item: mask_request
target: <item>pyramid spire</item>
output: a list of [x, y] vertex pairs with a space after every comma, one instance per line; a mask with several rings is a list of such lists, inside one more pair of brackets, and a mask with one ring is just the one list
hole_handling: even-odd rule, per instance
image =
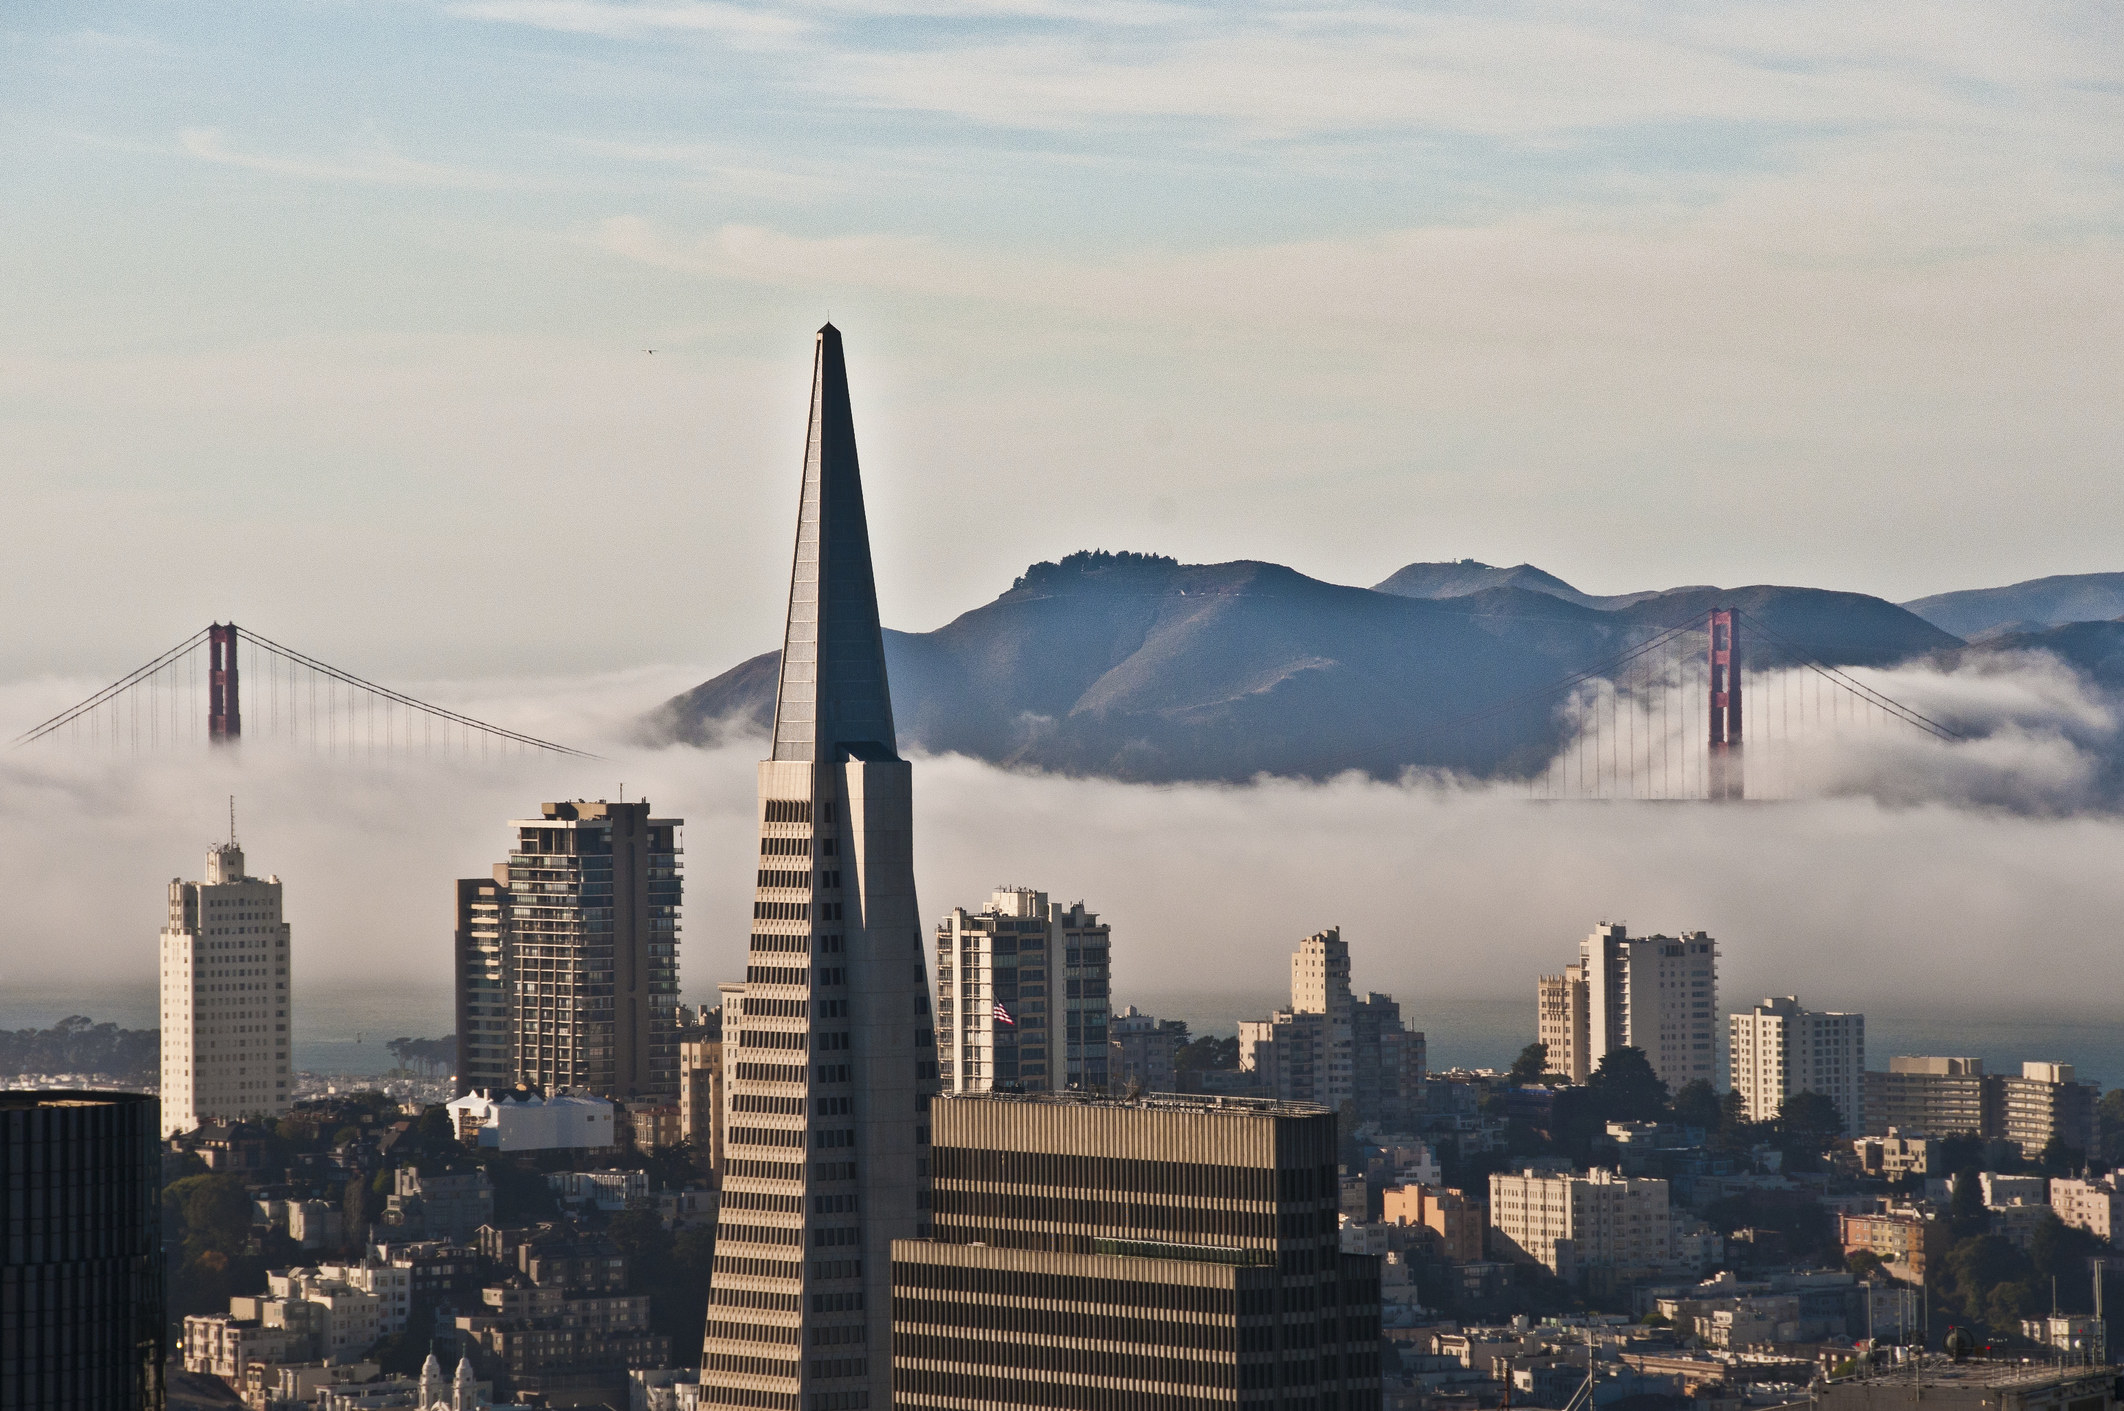
[[827, 762], [842, 758], [889, 760], [897, 756], [862, 489], [840, 332], [830, 322], [818, 331], [797, 534], [778, 690], [772, 759]]

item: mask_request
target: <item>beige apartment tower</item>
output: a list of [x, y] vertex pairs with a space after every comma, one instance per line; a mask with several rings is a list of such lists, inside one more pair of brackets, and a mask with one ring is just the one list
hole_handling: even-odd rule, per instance
[[1790, 1096], [1809, 1091], [1835, 1102], [1847, 1137], [1864, 1133], [1864, 1016], [1856, 1013], [1826, 1013], [1804, 1010], [1793, 996], [1763, 999], [1751, 1012], [1729, 1017], [1730, 1084], [1746, 1103], [1749, 1120], [1763, 1123], [1777, 1117]]
[[1561, 975], [1543, 975], [1538, 980], [1538, 1017], [1537, 1038], [1546, 1048], [1547, 1072], [1565, 1077], [1573, 1085], [1584, 1085], [1591, 1075], [1588, 986], [1584, 964], [1567, 965]]
[[1629, 1046], [1642, 1050], [1656, 1073], [1673, 1091], [1694, 1080], [1715, 1083], [1718, 1078], [1717, 950], [1715, 940], [1703, 932], [1632, 937], [1623, 925], [1602, 922], [1582, 943], [1579, 966], [1586, 985], [1586, 1049], [1589, 1072], [1614, 1050]]
[[186, 1132], [212, 1121], [285, 1115], [291, 1103], [290, 927], [282, 917], [283, 887], [277, 875], [261, 879], [247, 875], [244, 854], [232, 835], [230, 842], [208, 851], [203, 882], [170, 881], [167, 920], [160, 937], [161, 1105], [163, 1133]]
[[927, 1230], [929, 1106], [936, 1080], [935, 1035], [912, 863], [911, 767], [897, 752], [840, 334], [830, 324], [819, 332], [771, 756], [759, 765], [755, 897], [744, 992], [724, 995], [725, 1158], [699, 1396], [702, 1407], [751, 1407], [771, 1411], [887, 1411], [891, 1406], [891, 1245]]

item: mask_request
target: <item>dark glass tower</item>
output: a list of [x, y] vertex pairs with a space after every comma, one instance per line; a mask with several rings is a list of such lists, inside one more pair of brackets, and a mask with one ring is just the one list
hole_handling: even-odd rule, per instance
[[4, 1195], [5, 1220], [0, 1225], [0, 1411], [150, 1411], [163, 1405], [164, 1270], [160, 1240], [159, 1102], [152, 1096], [122, 1092], [56, 1091], [0, 1092], [0, 1195]]
[[912, 868], [910, 767], [897, 753], [840, 333], [829, 324], [819, 332], [771, 757], [760, 764], [756, 895], [745, 989], [725, 1003], [725, 1172], [701, 1381], [702, 1405], [758, 1407], [771, 1411], [886, 1411], [890, 1406], [890, 1242], [926, 1231], [928, 1108], [937, 1066]]

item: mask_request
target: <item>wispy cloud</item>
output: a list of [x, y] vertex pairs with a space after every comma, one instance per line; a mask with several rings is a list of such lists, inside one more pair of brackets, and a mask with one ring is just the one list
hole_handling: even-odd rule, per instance
[[337, 159], [275, 156], [232, 149], [218, 130], [210, 128], [186, 128], [177, 135], [180, 150], [198, 160], [299, 180], [332, 183], [436, 189], [465, 189], [496, 190], [524, 185], [524, 181], [489, 172], [410, 159], [384, 148]]
[[763, 7], [718, 3], [708, 0], [663, 0], [653, 3], [601, 3], [597, 0], [470, 0], [450, 6], [451, 12], [462, 17], [617, 40], [703, 35], [736, 41], [778, 41], [793, 38], [809, 28], [800, 17]]

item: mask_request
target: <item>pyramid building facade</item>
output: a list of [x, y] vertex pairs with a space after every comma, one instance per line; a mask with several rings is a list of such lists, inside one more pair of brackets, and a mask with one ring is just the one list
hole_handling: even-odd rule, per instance
[[912, 872], [911, 766], [897, 754], [841, 338], [830, 324], [819, 332], [771, 757], [759, 764], [757, 885], [745, 984], [724, 1005], [725, 1168], [699, 1404], [783, 1411], [883, 1411], [890, 1406], [891, 1242], [928, 1234], [929, 1100], [936, 1087], [936, 1056], [923, 942]]

